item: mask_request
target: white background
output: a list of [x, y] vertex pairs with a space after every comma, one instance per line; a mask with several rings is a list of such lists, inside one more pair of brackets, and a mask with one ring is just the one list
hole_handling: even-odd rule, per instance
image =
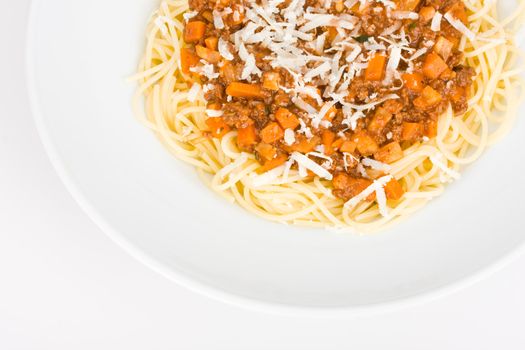
[[220, 303], [192, 293], [159, 276], [130, 257], [105, 236], [79, 208], [65, 189], [54, 172], [41, 145], [30, 114], [24, 83], [24, 39], [29, 0], [0, 0], [0, 333], [0, 349], [127, 349], [229, 349], [389, 349], [393, 350], [430, 349], [525, 349], [525, 256], [483, 281], [451, 296], [423, 305], [390, 313], [349, 319], [321, 319], [260, 314]]

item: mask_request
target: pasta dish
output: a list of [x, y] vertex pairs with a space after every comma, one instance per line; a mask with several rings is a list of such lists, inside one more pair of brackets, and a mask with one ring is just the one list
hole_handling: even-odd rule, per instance
[[511, 128], [522, 98], [521, 57], [514, 35], [520, 25], [525, 3], [517, 2], [511, 16], [504, 18], [499, 16], [497, 1], [481, 0], [264, 0], [170, 0], [162, 2], [149, 23], [145, 52], [135, 79], [140, 84], [133, 105], [140, 119], [176, 157], [194, 166], [207, 184], [229, 200], [266, 219], [285, 223], [346, 229], [361, 232], [377, 231], [406, 218], [443, 192], [447, 183], [458, 179], [463, 168], [477, 159], [487, 147], [501, 139]]

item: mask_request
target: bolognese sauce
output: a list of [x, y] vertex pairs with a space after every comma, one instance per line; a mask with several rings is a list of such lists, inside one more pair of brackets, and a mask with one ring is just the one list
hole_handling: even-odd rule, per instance
[[[426, 142], [437, 135], [439, 116], [450, 108], [458, 115], [465, 113], [468, 107], [468, 94], [475, 72], [465, 64], [459, 45], [469, 20], [462, 0], [323, 0], [259, 0], [255, 1], [223, 0], [212, 1], [190, 0], [183, 36], [186, 46], [181, 49], [181, 69], [186, 79], [198, 82], [202, 87], [207, 105], [207, 136], [220, 139], [230, 131], [237, 131], [236, 141], [240, 150], [253, 153], [261, 165], [260, 172], [266, 172], [283, 165], [296, 168], [306, 177], [317, 176], [333, 182], [333, 195], [346, 201], [360, 194], [376, 180], [388, 173], [391, 164], [401, 159], [406, 148], [416, 143]], [[387, 199], [398, 200], [404, 195], [403, 185], [393, 178], [384, 187]], [[372, 193], [367, 199], [375, 200]]]

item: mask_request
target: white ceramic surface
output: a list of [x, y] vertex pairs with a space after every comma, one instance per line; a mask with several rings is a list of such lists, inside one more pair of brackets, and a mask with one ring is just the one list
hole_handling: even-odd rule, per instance
[[523, 181], [525, 152], [524, 125], [521, 120], [508, 137], [488, 152], [439, 198], [406, 222], [384, 233], [368, 236], [349, 235], [322, 230], [291, 227], [266, 222], [247, 213], [214, 194], [201, 183], [193, 169], [172, 158], [161, 146], [150, 132], [137, 123], [132, 115], [130, 101], [134, 86], [127, 84], [124, 79], [134, 72], [143, 44], [146, 21], [158, 2], [151, 0], [91, 0], [36, 0], [33, 4], [28, 45], [28, 76], [35, 118], [45, 145], [56, 168], [69, 189], [88, 214], [114, 239], [132, 254], [153, 268], [183, 285], [221, 300], [265, 310], [334, 313], [378, 309], [437, 296], [473, 281], [518, 253], [525, 240], [523, 224], [525, 185]]

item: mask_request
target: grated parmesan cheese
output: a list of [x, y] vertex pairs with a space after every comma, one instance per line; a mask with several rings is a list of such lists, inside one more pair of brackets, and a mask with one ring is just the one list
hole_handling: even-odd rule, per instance
[[[343, 159], [345, 171], [349, 170], [348, 169], [348, 167], [352, 167], [352, 165], [358, 163], [359, 161], [356, 157], [349, 153], [345, 152], [343, 152]], [[348, 159], [349, 157], [351, 161], [349, 164]]]
[[387, 164], [378, 161], [370, 158], [363, 158], [361, 162], [364, 166], [366, 166], [370, 167], [375, 170], [386, 172], [390, 172], [391, 170], [391, 166]]
[[307, 156], [311, 156], [326, 160], [326, 167], [330, 168], [331, 167], [333, 163], [333, 159], [330, 157], [324, 154], [324, 150], [323, 152], [311, 152], [307, 153]]
[[206, 109], [206, 111], [205, 111], [208, 117], [221, 117], [223, 115], [223, 111], [219, 110], [216, 110]]
[[376, 200], [378, 204], [378, 208], [380, 213], [383, 217], [388, 217], [389, 213], [389, 209], [387, 203], [386, 192], [385, 194], [384, 186], [380, 186], [375, 190], [376, 194]]
[[294, 130], [287, 128], [284, 132], [284, 138], [285, 144], [289, 145], [289, 146], [295, 143], [295, 135]]
[[228, 46], [228, 42], [226, 41], [221, 37], [218, 41], [218, 50], [221, 56], [227, 60], [231, 61], [232, 59], [233, 61], [234, 57], [232, 53], [230, 51]]
[[275, 180], [284, 173], [285, 167], [285, 165], [282, 165], [278, 167], [270, 170], [262, 174], [254, 176], [251, 183], [252, 187], [257, 188], [255, 187], [260, 187], [266, 185], [274, 184]]
[[441, 30], [441, 23], [443, 15], [439, 12], [437, 10], [432, 19], [431, 26], [431, 30], [437, 32]]
[[[293, 152], [291, 157], [299, 166], [299, 171], [301, 174], [301, 168], [310, 170], [315, 174], [319, 176], [328, 180], [332, 180], [333, 177], [331, 173], [321, 166], [310, 159], [306, 156], [298, 152]], [[304, 169], [302, 174], [307, 173]]]
[[415, 12], [407, 11], [396, 11], [392, 12], [392, 17], [399, 20], [407, 19], [416, 20], [419, 18], [419, 14]]
[[215, 28], [221, 30], [219, 29], [223, 29], [225, 26], [223, 21], [222, 16], [220, 12], [216, 10], [213, 10], [212, 15], [213, 13], [213, 19]]
[[464, 35], [471, 40], [475, 40], [475, 34], [469, 29], [459, 20], [453, 17], [451, 13], [447, 12], [444, 16], [445, 19], [456, 29]]
[[188, 92], [188, 101], [193, 102], [191, 103], [195, 102], [201, 89], [201, 88], [200, 84], [196, 83], [193, 83], [193, 84], [189, 91]]
[[186, 22], [190, 21], [188, 20], [196, 16], [199, 13], [196, 11], [188, 11], [183, 14], [183, 17], [185, 21]]
[[239, 56], [245, 63], [244, 69], [241, 74], [241, 79], [251, 81], [251, 75], [256, 75], [260, 77], [263, 73], [257, 68], [255, 58], [253, 54], [249, 53], [242, 42], [239, 47]]
[[214, 67], [212, 64], [208, 64], [205, 60], [201, 60], [202, 66], [199, 66], [191, 67], [190, 70], [192, 72], [204, 75], [206, 77], [211, 80], [219, 77], [219, 73], [214, 72]]
[[429, 158], [433, 164], [437, 166], [440, 169], [447, 175], [456, 180], [460, 179], [461, 175], [461, 174], [451, 169], [443, 162], [439, 159], [443, 156], [440, 154], [435, 156], [430, 156]]
[[[386, 175], [376, 180], [368, 187], [360, 193], [352, 198], [343, 205], [347, 208], [353, 208], [363, 200], [364, 200], [370, 195], [375, 192], [377, 196], [375, 197], [384, 195], [384, 186], [394, 178], [390, 175]], [[383, 211], [381, 214], [383, 215], [385, 211], [386, 204], [386, 200], [382, 203], [377, 203], [380, 207], [380, 212]]]

